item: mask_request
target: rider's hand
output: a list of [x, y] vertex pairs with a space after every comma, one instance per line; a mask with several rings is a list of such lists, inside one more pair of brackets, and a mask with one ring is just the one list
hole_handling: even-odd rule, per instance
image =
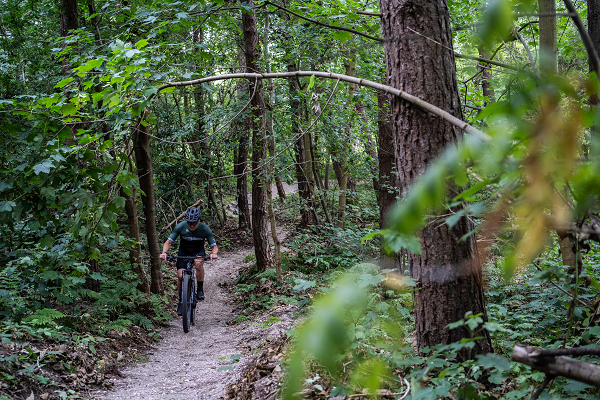
[[210, 254], [210, 258], [211, 260], [216, 259], [218, 258], [217, 254], [211, 253]]
[[164, 252], [160, 254], [159, 258], [166, 262], [167, 260], [167, 253]]

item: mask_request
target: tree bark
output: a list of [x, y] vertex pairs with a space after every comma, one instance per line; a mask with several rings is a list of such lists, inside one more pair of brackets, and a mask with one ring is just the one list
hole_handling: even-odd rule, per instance
[[[252, 116], [248, 116], [243, 119], [243, 122], [236, 122], [235, 127], [239, 130], [238, 141], [238, 147], [235, 155], [234, 174], [237, 178], [236, 185], [236, 196], [238, 208], [238, 228], [249, 232], [252, 228], [250, 209], [248, 199], [247, 174], [249, 147], [249, 133], [251, 132]], [[245, 59], [243, 51], [239, 50], [238, 55], [239, 65], [245, 68]], [[247, 89], [247, 85], [241, 82], [238, 88], [240, 95]]]
[[[495, 94], [492, 82], [491, 83], [492, 75], [492, 70], [490, 65], [483, 63], [479, 63], [479, 67], [481, 71], [481, 77], [482, 95], [487, 99], [484, 99], [484, 106], [495, 101]], [[481, 45], [478, 50], [481, 58], [489, 58], [488, 52]]]
[[557, 70], [557, 22], [555, 14], [556, 12], [556, 5], [555, 0], [538, 0], [539, 12], [544, 15], [540, 16], [539, 20], [540, 52], [539, 63], [541, 71], [548, 74], [554, 74]]
[[129, 237], [135, 244], [129, 249], [129, 258], [133, 271], [139, 276], [140, 282], [137, 289], [149, 295], [150, 291], [150, 285], [143, 267], [141, 256], [141, 250], [139, 230], [137, 210], [136, 187], [131, 187], [132, 193], [130, 196], [121, 187], [121, 196], [126, 199], [125, 206], [128, 222]]
[[[300, 209], [301, 217], [300, 228], [303, 229], [316, 224], [316, 219], [313, 212], [314, 206], [311, 196], [308, 181], [305, 173], [307, 166], [305, 157], [304, 138], [302, 134], [296, 141], [296, 179], [298, 183], [298, 189], [302, 204]], [[301, 104], [298, 91], [298, 83], [296, 79], [288, 80], [290, 96], [291, 120], [291, 129], [293, 135], [297, 135], [300, 131], [300, 126], [299, 121], [301, 109]], [[290, 72], [298, 70], [294, 64], [289, 64], [287, 68]]]
[[[252, 127], [252, 227], [254, 247], [258, 271], [262, 271], [274, 267], [267, 234], [268, 230], [267, 226], [268, 220], [266, 186], [267, 182], [266, 175], [267, 142], [265, 132], [265, 109], [262, 80], [256, 80], [250, 82], [249, 91], [252, 97], [251, 102], [253, 116]], [[247, 71], [260, 72], [258, 37], [255, 12], [249, 13], [242, 10], [242, 27], [244, 38], [244, 49]], [[251, 0], [249, 4], [253, 6], [255, 1]]]
[[[267, 121], [266, 126], [268, 138], [268, 147], [270, 159], [268, 169], [268, 178], [266, 187], [267, 191], [268, 211], [272, 237], [274, 245], [274, 264], [276, 272], [276, 278], [278, 282], [283, 282], [281, 263], [280, 242], [277, 233], [275, 216], [273, 208], [272, 183], [275, 170], [275, 152], [276, 146], [273, 127], [273, 114], [274, 94], [273, 79], [268, 79], [268, 106], [266, 112]], [[264, 42], [264, 55], [267, 72], [271, 72], [269, 49], [269, 14], [266, 13], [264, 31], [265, 29]]]
[[77, 0], [60, 0], [60, 17], [59, 15], [60, 22], [60, 35], [63, 37], [70, 35], [72, 30], [78, 29], [78, 5]]
[[[474, 228], [468, 218], [463, 218], [451, 229], [441, 220], [431, 221], [420, 234], [422, 255], [408, 254], [408, 264], [411, 276], [417, 283], [417, 290], [414, 295], [414, 305], [417, 348], [455, 342], [470, 335], [464, 328], [449, 330], [445, 327], [450, 323], [464, 318], [466, 312], [481, 313], [487, 321], [482, 283], [481, 266], [476, 257], [473, 236], [464, 240], [460, 239]], [[409, 2], [398, 0], [380, 0], [381, 20], [387, 73], [390, 85], [421, 98], [458, 118], [462, 118], [452, 42], [449, 14], [446, 1], [413, 0]], [[391, 103], [392, 120], [396, 145], [396, 160], [401, 193], [407, 193], [411, 184], [444, 149], [462, 137], [462, 131], [444, 120], [432, 117], [428, 112], [394, 96]], [[493, 351], [489, 335], [484, 331], [484, 338], [475, 342], [476, 346], [468, 353], [462, 353], [463, 358]]]
[[164, 294], [164, 289], [161, 265], [159, 256], [160, 254], [156, 223], [155, 197], [154, 193], [153, 176], [153, 170], [150, 149], [150, 136], [147, 135], [148, 131], [148, 125], [144, 126], [140, 123], [136, 130], [134, 137], [134, 146], [138, 176], [140, 187], [143, 192], [142, 201], [144, 212], [146, 233], [151, 265], [151, 284], [150, 289], [153, 294]]
[[[597, 54], [600, 54], [600, 0], [587, 0], [587, 4], [588, 12], [587, 16], [588, 22], [588, 31], [590, 36], [593, 43], [593, 46]], [[590, 96], [590, 103], [594, 105], [600, 104], [599, 97], [597, 93]], [[590, 71], [592, 71], [592, 61], [589, 62], [590, 67]], [[597, 126], [594, 130], [598, 131]]]
[[[394, 145], [395, 141], [389, 106], [390, 106], [390, 98], [388, 94], [378, 90], [378, 106], [379, 110], [378, 117], [378, 155], [379, 191], [378, 195], [379, 211], [379, 223], [380, 229], [386, 228], [388, 215], [396, 201], [396, 197], [398, 193], [398, 187], [396, 167], [395, 147]], [[396, 268], [400, 265], [397, 262], [397, 257], [389, 257], [384, 250], [384, 246], [382, 244], [380, 255], [382, 266], [384, 268]]]

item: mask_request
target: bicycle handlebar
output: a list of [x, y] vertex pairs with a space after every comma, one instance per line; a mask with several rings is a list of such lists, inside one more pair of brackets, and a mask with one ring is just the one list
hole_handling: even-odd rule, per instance
[[193, 259], [201, 259], [204, 261], [209, 261], [211, 260], [210, 256], [204, 255], [206, 256], [171, 256], [169, 255], [166, 257], [167, 261], [175, 261], [178, 259], [188, 259], [186, 260]]

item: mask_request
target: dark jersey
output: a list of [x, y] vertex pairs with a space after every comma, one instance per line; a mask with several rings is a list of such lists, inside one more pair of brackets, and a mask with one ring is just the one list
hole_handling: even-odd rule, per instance
[[174, 242], [179, 235], [181, 238], [181, 243], [179, 251], [187, 254], [194, 253], [194, 254], [204, 249], [204, 242], [206, 239], [210, 247], [216, 246], [216, 242], [213, 234], [210, 228], [205, 224], [200, 222], [194, 231], [190, 231], [187, 222], [183, 221], [177, 225], [168, 239], [169, 241]]

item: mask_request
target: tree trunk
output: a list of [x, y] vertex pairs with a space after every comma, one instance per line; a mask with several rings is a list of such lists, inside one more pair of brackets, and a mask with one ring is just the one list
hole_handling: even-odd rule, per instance
[[[600, 54], [600, 0], [587, 0], [587, 4], [588, 12], [587, 16], [588, 22], [588, 31], [594, 46], [594, 48], [597, 54]], [[598, 105], [600, 103], [598, 94], [597, 93], [590, 96], [590, 103], [594, 105]], [[590, 66], [590, 71], [592, 71], [591, 67], [592, 63], [590, 60], [589, 64]], [[595, 131], [599, 130], [596, 126]]]
[[[305, 156], [304, 139], [304, 135], [301, 135], [296, 141], [296, 179], [298, 183], [298, 189], [300, 198], [302, 203], [300, 211], [301, 217], [300, 228], [304, 229], [311, 225], [316, 225], [316, 219], [313, 211], [314, 208], [309, 186], [305, 171], [307, 167]], [[290, 96], [291, 120], [291, 129], [293, 135], [297, 135], [300, 131], [300, 126], [299, 122], [301, 107], [298, 90], [298, 83], [296, 79], [288, 80]], [[298, 70], [295, 65], [289, 64], [287, 68], [289, 72]]]
[[[397, 174], [396, 170], [395, 143], [393, 127], [389, 108], [390, 99], [386, 92], [378, 91], [378, 106], [379, 110], [378, 121], [378, 127], [379, 133], [378, 137], [379, 181], [379, 193], [378, 197], [379, 209], [379, 223], [380, 229], [386, 228], [388, 215], [396, 201], [398, 190]], [[389, 257], [385, 252], [382, 245], [380, 257], [383, 268], [396, 268], [399, 266], [397, 262], [397, 257]]]
[[60, 35], [63, 37], [70, 35], [72, 30], [78, 29], [78, 5], [77, 0], [60, 0]]
[[[473, 236], [464, 240], [460, 239], [474, 228], [468, 218], [463, 218], [451, 229], [440, 220], [430, 222], [420, 233], [422, 255], [408, 254], [408, 263], [411, 276], [417, 283], [417, 290], [414, 295], [414, 305], [417, 348], [455, 342], [471, 335], [463, 328], [449, 330], [445, 327], [450, 323], [464, 318], [466, 312], [481, 313], [487, 321], [482, 283], [481, 266], [476, 257]], [[415, 0], [408, 2], [397, 0], [380, 0], [381, 24], [383, 35], [386, 67], [390, 85], [419, 97], [449, 112], [458, 118], [462, 117], [452, 42], [448, 8], [446, 1]], [[391, 103], [392, 120], [396, 145], [396, 159], [401, 193], [408, 191], [412, 183], [443, 150], [463, 136], [461, 131], [443, 120], [394, 96]], [[463, 358], [492, 351], [489, 333], [483, 331], [484, 338], [477, 341], [471, 352], [462, 353]]]
[[156, 223], [155, 201], [153, 179], [153, 170], [150, 149], [150, 136], [147, 135], [148, 129], [148, 125], [139, 124], [134, 135], [134, 144], [136, 161], [138, 176], [140, 187], [143, 192], [142, 201], [144, 212], [146, 233], [151, 265], [151, 284], [150, 289], [153, 294], [164, 294], [164, 289], [161, 265], [159, 256], [160, 254]]
[[[236, 122], [235, 127], [239, 129], [238, 143], [238, 147], [235, 155], [234, 174], [237, 178], [236, 185], [236, 195], [238, 210], [238, 228], [249, 232], [252, 228], [249, 203], [248, 199], [247, 174], [248, 159], [249, 139], [249, 134], [251, 130], [252, 120], [252, 116], [245, 117], [242, 123]], [[245, 66], [245, 59], [243, 51], [238, 51], [238, 58], [240, 66]], [[241, 81], [238, 89], [241, 97], [242, 92], [248, 87]]]
[[[274, 94], [273, 79], [268, 79], [268, 91], [269, 95], [266, 116], [267, 117], [266, 126], [268, 137], [269, 156], [271, 157], [268, 168], [268, 178], [266, 187], [267, 191], [268, 208], [268, 212], [271, 230], [271, 234], [274, 245], [274, 262], [276, 273], [276, 278], [278, 282], [283, 282], [281, 265], [280, 242], [277, 233], [275, 215], [273, 210], [272, 191], [272, 184], [275, 167], [275, 140], [273, 126], [273, 114]], [[269, 14], [266, 14], [265, 20], [264, 51], [265, 64], [268, 73], [271, 73], [270, 59], [269, 54]]]
[[[480, 63], [479, 67], [481, 71], [482, 79], [481, 77], [482, 95], [487, 99], [484, 99], [484, 106], [495, 101], [495, 95], [493, 86], [491, 81], [492, 77], [492, 70], [490, 64]], [[481, 58], [489, 59], [490, 55], [484, 48], [483, 46], [480, 46], [478, 50]]]
[[546, 15], [540, 16], [539, 21], [540, 51], [539, 63], [541, 71], [550, 74], [556, 73], [557, 69], [557, 23], [555, 14], [556, 12], [556, 5], [555, 0], [538, 0], [539, 12]]
[[141, 256], [141, 251], [139, 229], [137, 211], [136, 188], [132, 186], [131, 189], [133, 194], [129, 195], [121, 188], [121, 196], [126, 199], [125, 208], [128, 219], [129, 238], [136, 243], [129, 249], [129, 258], [133, 271], [139, 276], [140, 282], [137, 289], [149, 295], [150, 291], [150, 285], [143, 267]]
[[[377, 193], [380, 189], [377, 174], [379, 161], [374, 142], [372, 136], [369, 131], [368, 119], [365, 111], [365, 107], [362, 101], [359, 97], [355, 98], [355, 95], [360, 93], [360, 86], [357, 84], [350, 84], [350, 100], [354, 105], [355, 109], [359, 115], [362, 127], [362, 132], [366, 141], [365, 148], [372, 161], [371, 171], [373, 175], [372, 177], [373, 187]], [[347, 75], [351, 76], [355, 76], [355, 54], [352, 50], [348, 59], [348, 63], [346, 66]]]
[[[262, 271], [274, 267], [267, 234], [268, 230], [267, 226], [268, 220], [266, 186], [267, 182], [266, 175], [267, 142], [265, 132], [265, 109], [262, 80], [256, 80], [250, 82], [249, 91], [252, 97], [251, 102], [253, 115], [252, 128], [252, 227], [254, 247], [258, 270]], [[244, 38], [244, 50], [246, 61], [246, 67], [248, 71], [260, 73], [258, 37], [255, 12], [249, 13], [242, 11], [242, 27]], [[254, 1], [250, 0], [249, 4], [254, 7]]]

